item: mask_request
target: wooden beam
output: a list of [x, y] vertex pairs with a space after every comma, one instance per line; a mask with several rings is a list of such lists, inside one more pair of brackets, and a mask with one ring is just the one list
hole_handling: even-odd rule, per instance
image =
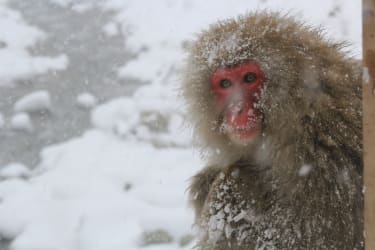
[[365, 237], [366, 235], [365, 246], [366, 250], [375, 250], [375, 91], [374, 93], [375, 87], [375, 0], [363, 0], [363, 51], [363, 119], [364, 135], [363, 133], [364, 153], [364, 171], [365, 193]]

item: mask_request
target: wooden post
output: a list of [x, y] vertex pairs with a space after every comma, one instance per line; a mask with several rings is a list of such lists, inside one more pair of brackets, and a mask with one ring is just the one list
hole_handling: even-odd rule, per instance
[[365, 250], [375, 250], [375, 91], [374, 93], [375, 87], [375, 0], [363, 0], [363, 83], [363, 122], [364, 132], [363, 136], [364, 150], [364, 171], [365, 193]]

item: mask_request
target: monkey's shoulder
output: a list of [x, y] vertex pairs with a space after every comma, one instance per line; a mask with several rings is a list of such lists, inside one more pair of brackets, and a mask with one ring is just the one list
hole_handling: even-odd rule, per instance
[[200, 214], [206, 200], [208, 194], [211, 188], [212, 184], [222, 170], [218, 167], [214, 165], [212, 166], [208, 166], [202, 169], [201, 171], [191, 178], [191, 182], [189, 188], [189, 199], [191, 204], [194, 208], [197, 215]]

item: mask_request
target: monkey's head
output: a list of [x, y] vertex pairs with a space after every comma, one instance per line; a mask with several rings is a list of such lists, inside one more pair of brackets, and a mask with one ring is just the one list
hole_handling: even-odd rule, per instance
[[[298, 142], [308, 144], [312, 133], [310, 121], [320, 119], [320, 113], [337, 100], [331, 93], [339, 84], [341, 89], [336, 95], [353, 87], [353, 68], [346, 58], [346, 54], [340, 51], [341, 45], [330, 42], [323, 38], [320, 31], [309, 27], [289, 16], [282, 16], [277, 13], [261, 12], [230, 19], [214, 24], [199, 34], [197, 39], [189, 47], [189, 53], [183, 77], [183, 92], [195, 130], [195, 135], [202, 147], [212, 153], [219, 152], [223, 159], [231, 161], [243, 158], [253, 157], [251, 152], [256, 152], [265, 145], [272, 147], [287, 147], [292, 143], [298, 146]], [[352, 95], [358, 95], [358, 91]]]

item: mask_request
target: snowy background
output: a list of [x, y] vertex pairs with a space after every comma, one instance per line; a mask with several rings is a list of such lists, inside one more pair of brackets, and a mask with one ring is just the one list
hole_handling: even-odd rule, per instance
[[323, 25], [331, 39], [347, 40], [352, 43], [352, 54], [359, 59], [361, 54], [361, 8], [359, 0], [318, 0], [312, 1], [284, 0], [157, 0], [102, 0], [0, 0], [0, 250], [174, 250], [191, 249], [194, 243], [193, 213], [188, 207], [186, 190], [189, 178], [204, 165], [197, 152], [192, 149], [190, 140], [191, 132], [183, 123], [184, 114], [182, 102], [178, 97], [178, 71], [184, 58], [183, 43], [194, 38], [194, 33], [217, 20], [267, 8], [293, 14], [315, 25]]

